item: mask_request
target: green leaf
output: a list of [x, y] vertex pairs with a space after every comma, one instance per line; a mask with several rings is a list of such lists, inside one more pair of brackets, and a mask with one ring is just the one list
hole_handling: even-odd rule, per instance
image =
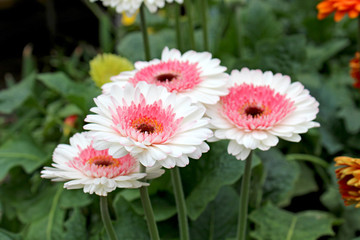
[[17, 84], [8, 89], [2, 90], [0, 93], [0, 112], [3, 113], [7, 114], [11, 113], [19, 107], [31, 96], [36, 74], [32, 73], [27, 77]]
[[1, 229], [0, 227], [0, 239], [3, 240], [20, 240], [22, 239], [20, 234], [10, 232], [4, 229]]
[[114, 200], [113, 204], [117, 218], [114, 224], [115, 231], [119, 239], [134, 240], [148, 240], [149, 236], [147, 226], [145, 221], [143, 217], [137, 215], [131, 207], [129, 203], [118, 194]]
[[23, 203], [20, 209], [19, 216], [22, 221], [28, 223], [28, 227], [24, 233], [25, 234], [25, 238], [30, 240], [34, 239], [42, 239], [51, 240], [49, 239], [59, 240], [63, 239], [63, 224], [65, 216], [65, 211], [59, 207], [59, 203], [60, 197], [63, 191], [62, 185], [56, 185], [46, 191], [40, 192], [42, 193], [35, 198], [30, 200]]
[[191, 223], [190, 231], [192, 239], [206, 239], [221, 240], [225, 239], [229, 237], [235, 236], [236, 233], [238, 205], [239, 203], [239, 198], [237, 194], [234, 189], [228, 186], [225, 186], [221, 188], [215, 200], [209, 204], [204, 212], [200, 216], [197, 220]]
[[334, 234], [332, 227], [335, 218], [327, 213], [319, 211], [306, 211], [295, 214], [281, 209], [269, 204], [268, 204], [251, 213], [249, 217], [256, 225], [255, 231], [250, 232], [252, 237], [258, 240], [315, 240], [322, 236], [333, 236]]
[[299, 163], [300, 169], [300, 175], [296, 182], [294, 187], [290, 198], [295, 197], [295, 196], [299, 196], [313, 192], [315, 192], [319, 190], [318, 186], [316, 182], [315, 176], [313, 171], [303, 163]]
[[264, 192], [263, 196], [264, 200], [269, 200], [277, 205], [285, 205], [289, 203], [289, 198], [300, 176], [300, 172], [299, 163], [291, 161], [287, 161], [284, 155], [278, 150], [272, 147], [270, 150], [264, 152], [260, 151], [257, 152], [263, 163], [266, 170], [266, 176], [265, 183], [263, 188]]
[[69, 190], [65, 191], [61, 194], [60, 203], [60, 207], [65, 208], [77, 208], [84, 207], [92, 203], [94, 196], [91, 195], [83, 192], [83, 189], [75, 189], [73, 190]]
[[69, 240], [85, 240], [89, 238], [87, 238], [86, 223], [86, 218], [82, 215], [80, 210], [77, 208], [75, 208], [71, 215], [71, 217], [66, 221], [64, 225], [66, 229], [64, 236], [64, 239]]
[[[142, 36], [140, 32], [133, 32], [135, 33], [130, 33], [125, 36], [121, 41], [117, 47], [117, 52], [121, 55], [133, 61], [142, 61], [144, 58], [145, 60], [143, 47]], [[160, 57], [163, 49], [166, 45], [170, 48], [175, 47], [176, 45], [175, 35], [172, 29], [164, 29], [149, 35], [149, 39], [151, 52], [151, 57]]]
[[281, 36], [281, 25], [275, 18], [274, 14], [271, 10], [269, 6], [264, 2], [256, 0], [252, 0], [254, 1], [249, 1], [248, 8], [245, 10], [242, 28], [244, 32], [244, 36], [248, 39], [249, 44], [254, 44], [259, 41], [265, 39], [275, 39]]
[[86, 113], [88, 112], [90, 107], [94, 105], [93, 98], [100, 94], [100, 89], [96, 88], [94, 84], [90, 84], [86, 82], [80, 83], [72, 81], [69, 77], [62, 72], [57, 72], [53, 73], [45, 73], [39, 74], [37, 78], [46, 86], [50, 89], [56, 92], [66, 98], [72, 103], [76, 105], [82, 109]]
[[25, 135], [23, 135], [16, 138], [9, 140], [3, 144], [0, 148], [0, 166], [1, 164], [0, 173], [0, 180], [4, 178], [10, 169], [16, 166], [21, 166], [27, 173], [31, 173], [39, 167], [45, 163], [48, 158], [47, 154], [38, 146], [35, 143], [31, 138]]
[[312, 163], [317, 164], [322, 167], [327, 168], [329, 167], [329, 163], [322, 159], [318, 157], [312, 155], [304, 154], [288, 154], [287, 156], [286, 154], [286, 159], [289, 160], [307, 161]]
[[316, 45], [318, 46], [308, 44], [306, 48], [306, 49], [307, 58], [306, 65], [309, 70], [315, 71], [313, 70], [318, 70], [322, 67], [325, 62], [338, 53], [350, 44], [350, 41], [346, 38], [342, 38], [340, 39], [331, 39], [330, 41], [323, 43], [322, 41], [321, 45]]
[[359, 226], [360, 218], [360, 209], [358, 209], [353, 206], [347, 206], [349, 207], [345, 207], [344, 211], [341, 217], [343, 219], [343, 223], [339, 226], [339, 230], [336, 236], [336, 239], [340, 240], [347, 239], [351, 239], [357, 236], [360, 230], [360, 224]]
[[[204, 211], [208, 203], [215, 199], [221, 187], [226, 185], [230, 185], [236, 182], [243, 174], [245, 166], [245, 161], [236, 160], [235, 156], [228, 155], [227, 150], [228, 141], [221, 141], [210, 144], [210, 151], [204, 155], [199, 161], [206, 166], [196, 170], [201, 171], [201, 175], [199, 176], [199, 180], [194, 188], [186, 199], [189, 217], [193, 220], [197, 219], [200, 215], [202, 211]], [[253, 167], [260, 163], [257, 158], [254, 158]]]
[[306, 39], [304, 35], [293, 35], [284, 37], [279, 40], [270, 39], [268, 40], [257, 41], [256, 48], [257, 63], [259, 68], [266, 70], [270, 70], [276, 73], [280, 72], [280, 73], [289, 75], [293, 75], [301, 71], [304, 63], [306, 59], [305, 50], [306, 43]]
[[322, 144], [330, 154], [334, 154], [342, 150], [344, 147], [343, 143], [341, 143], [337, 137], [331, 132], [331, 130], [324, 126], [323, 125], [320, 129], [321, 139]]
[[343, 118], [345, 122], [345, 126], [349, 134], [355, 134], [359, 132], [360, 130], [360, 120], [359, 122], [360, 116], [360, 110], [358, 110], [355, 106], [351, 105], [345, 105], [343, 109], [338, 113], [339, 116]]
[[[161, 193], [161, 197], [154, 195], [151, 196], [151, 202], [154, 213], [154, 217], [156, 221], [163, 221], [168, 219], [175, 215], [177, 211], [175, 203], [172, 195], [163, 193]], [[144, 215], [144, 211], [140, 199], [137, 200], [131, 203], [132, 208], [133, 207], [137, 214], [142, 215]]]

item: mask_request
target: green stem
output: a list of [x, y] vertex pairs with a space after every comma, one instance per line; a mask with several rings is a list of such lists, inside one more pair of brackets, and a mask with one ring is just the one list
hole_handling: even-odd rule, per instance
[[204, 50], [207, 51], [209, 50], [208, 36], [208, 32], [207, 15], [208, 5], [207, 0], [200, 0], [201, 4], [200, 8], [202, 12], [202, 20], [203, 36]]
[[46, 238], [47, 240], [51, 240], [52, 238], [52, 234], [54, 222], [55, 215], [56, 211], [58, 208], [59, 201], [61, 194], [63, 190], [63, 187], [59, 187], [53, 199], [51, 207], [49, 214], [49, 216], [46, 229]]
[[252, 153], [251, 151], [249, 155], [245, 161], [245, 169], [244, 174], [242, 180], [240, 196], [239, 214], [238, 217], [237, 240], [242, 240], [246, 239], [246, 235], [247, 217], [248, 209], [249, 191], [250, 185], [251, 171]]
[[236, 4], [235, 7], [235, 15], [236, 27], [237, 43], [238, 53], [238, 57], [241, 57], [242, 37], [241, 30], [240, 25], [241, 27], [241, 6], [240, 4]]
[[110, 240], [117, 240], [117, 236], [116, 235], [113, 227], [111, 221], [108, 209], [108, 205], [107, 198], [106, 196], [100, 196], [100, 209], [102, 220], [104, 224], [106, 231]]
[[[149, 196], [147, 187], [145, 186], [144, 186], [140, 188], [140, 195], [142, 204], [147, 222], [148, 227], [150, 235], [152, 240], [160, 240], [160, 239], [156, 223], [154, 216], [152, 207]], [[146, 167], [142, 165], [141, 164], [140, 171], [142, 173], [146, 173]], [[142, 180], [145, 181], [145, 179]]]
[[175, 19], [176, 36], [178, 50], [182, 50], [181, 36], [180, 19], [180, 5], [176, 3], [175, 2], [173, 9], [174, 7]]
[[180, 239], [182, 240], [186, 240], [190, 239], [189, 234], [188, 222], [187, 215], [187, 210], [184, 195], [183, 190], [180, 173], [178, 167], [176, 167], [170, 171], [171, 173], [172, 182], [174, 190], [175, 197], [178, 214], [178, 218], [180, 231]]
[[151, 58], [149, 42], [149, 38], [148, 35], [146, 22], [144, 8], [144, 4], [142, 4], [140, 8], [140, 14], [141, 30], [143, 38], [143, 40], [145, 56], [146, 61], [149, 61]]
[[188, 19], [189, 29], [190, 45], [193, 50], [195, 50], [195, 38], [193, 24], [192, 14], [191, 7], [191, 2], [190, 0], [186, 0], [184, 1], [185, 5], [186, 12]]

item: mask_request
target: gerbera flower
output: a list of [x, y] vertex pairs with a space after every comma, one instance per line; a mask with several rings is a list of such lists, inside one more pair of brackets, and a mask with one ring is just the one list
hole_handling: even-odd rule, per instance
[[342, 156], [334, 159], [336, 163], [335, 166], [343, 166], [340, 168], [336, 169], [336, 175], [338, 179], [339, 188], [340, 194], [341, 194], [345, 204], [346, 205], [356, 204], [355, 207], [360, 207], [360, 159]]
[[150, 84], [154, 84], [166, 87], [168, 91], [187, 96], [191, 98], [194, 103], [198, 102], [208, 104], [214, 104], [219, 101], [220, 96], [227, 95], [227, 88], [228, 76], [225, 72], [226, 68], [220, 65], [220, 59], [212, 59], [211, 53], [207, 52], [198, 53], [194, 51], [189, 51], [181, 55], [180, 51], [176, 49], [170, 49], [165, 47], [162, 53], [161, 60], [155, 59], [149, 62], [136, 62], [134, 71], [124, 72], [117, 76], [111, 78], [114, 83], [109, 83], [103, 86], [103, 91], [107, 93], [116, 81], [123, 85], [130, 81], [134, 86], [139, 82], [144, 81]]
[[206, 127], [209, 119], [203, 117], [205, 112], [205, 108], [199, 105], [192, 104], [190, 98], [182, 96], [177, 96], [173, 93], [169, 93], [164, 87], [154, 85], [150, 85], [144, 82], [140, 82], [134, 87], [131, 83], [124, 86], [114, 84], [108, 94], [101, 95], [95, 99], [97, 107], [90, 109], [97, 115], [88, 115], [85, 120], [92, 124], [86, 124], [84, 128], [92, 131], [95, 138], [95, 148], [100, 149], [109, 149], [109, 153], [114, 157], [120, 157], [128, 153], [133, 155], [146, 167], [153, 166], [157, 161], [163, 166], [167, 168], [171, 168], [175, 166], [186, 166], [189, 162], [188, 157], [199, 159], [202, 153], [208, 151], [210, 147], [203, 141], [212, 136], [212, 131]]
[[355, 57], [351, 60], [349, 64], [351, 69], [350, 74], [351, 76], [355, 81], [353, 85], [355, 88], [359, 88], [360, 90], [360, 52], [356, 52]]
[[233, 70], [230, 77], [229, 95], [221, 97], [220, 102], [213, 106], [208, 106], [207, 115], [211, 117], [211, 124], [215, 130], [215, 139], [231, 139], [227, 151], [238, 159], [244, 160], [249, 155], [250, 151], [257, 148], [264, 151], [277, 144], [280, 138], [290, 141], [297, 142], [302, 138], [298, 134], [307, 132], [309, 128], [316, 127], [320, 124], [313, 122], [318, 112], [318, 103], [314, 98], [309, 95], [309, 91], [304, 89], [304, 86], [300, 82], [291, 83], [290, 78], [279, 73], [274, 75], [271, 71], [263, 73], [261, 70], [250, 70], [244, 67], [241, 71]]
[[95, 150], [93, 147], [93, 140], [89, 133], [76, 133], [70, 140], [70, 145], [62, 144], [58, 145], [53, 154], [53, 167], [46, 167], [41, 172], [41, 177], [51, 179], [55, 181], [67, 181], [63, 186], [68, 189], [78, 189], [83, 188], [85, 193], [96, 194], [101, 196], [105, 196], [110, 192], [118, 188], [138, 188], [149, 184], [140, 181], [146, 176], [148, 180], [162, 175], [164, 171], [159, 166], [147, 169], [147, 173], [140, 173], [140, 164], [135, 158], [128, 154], [120, 158], [115, 158], [109, 155], [107, 150]]
[[330, 14], [335, 11], [335, 15], [334, 18], [337, 22], [341, 20], [344, 16], [346, 13], [351, 18], [357, 18], [359, 14], [360, 10], [360, 1], [358, 0], [325, 0], [317, 4], [318, 14], [317, 16], [319, 20], [321, 20], [325, 18]]
[[[118, 13], [122, 13], [125, 12], [130, 16], [136, 13], [136, 12], [140, 7], [143, 2], [149, 10], [152, 13], [156, 12], [158, 8], [162, 8], [165, 6], [165, 2], [171, 3], [175, 1], [180, 4], [182, 4], [184, 0], [100, 0], [103, 4], [104, 6], [111, 7], [115, 8]], [[92, 2], [98, 1], [96, 0], [89, 0]]]
[[133, 70], [134, 68], [133, 64], [127, 59], [118, 56], [113, 54], [108, 54], [104, 53], [106, 54], [101, 54], [97, 55], [94, 59], [90, 61], [90, 75], [97, 86], [100, 87], [104, 84], [110, 82], [110, 77], [111, 77], [125, 71]]

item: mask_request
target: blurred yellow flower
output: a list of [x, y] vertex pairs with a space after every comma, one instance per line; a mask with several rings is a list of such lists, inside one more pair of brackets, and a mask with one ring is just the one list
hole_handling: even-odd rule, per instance
[[128, 59], [120, 57], [116, 55], [112, 54], [98, 54], [94, 59], [90, 61], [90, 75], [94, 81], [97, 86], [100, 87], [104, 84], [110, 82], [110, 77], [115, 76], [124, 71], [129, 71], [134, 69], [133, 65]]
[[129, 26], [133, 24], [134, 24], [135, 21], [138, 13], [139, 12], [137, 9], [136, 13], [130, 16], [127, 15], [126, 12], [123, 12], [122, 14], [121, 23], [125, 26]]
[[340, 168], [336, 169], [336, 175], [338, 179], [339, 189], [341, 195], [344, 201], [345, 205], [349, 205], [356, 204], [355, 207], [360, 207], [360, 159], [342, 156], [334, 159], [336, 163], [335, 166], [343, 166]]

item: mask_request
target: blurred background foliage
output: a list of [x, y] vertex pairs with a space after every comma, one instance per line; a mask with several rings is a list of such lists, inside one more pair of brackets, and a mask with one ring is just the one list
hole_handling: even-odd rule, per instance
[[[99, 214], [98, 197], [82, 193], [82, 190], [63, 190], [63, 184], [40, 179], [40, 169], [51, 164], [51, 154], [58, 143], [67, 143], [70, 135], [82, 131], [83, 120], [94, 104], [92, 99], [101, 92], [89, 76], [89, 61], [101, 52], [117, 53], [133, 62], [145, 59], [138, 19], [128, 27], [122, 24], [121, 17], [112, 10], [85, 1], [75, 0], [19, 1], [0, 1], [1, 56], [0, 63], [1, 83], [0, 104], [0, 239], [56, 239], [76, 240], [85, 239], [107, 239]], [[300, 143], [279, 142], [278, 147], [266, 152], [256, 151], [251, 184], [249, 227], [251, 239], [265, 240], [299, 239], [304, 240], [319, 239], [350, 240], [360, 236], [360, 210], [344, 206], [338, 190], [334, 170], [333, 157], [341, 155], [360, 157], [360, 90], [353, 88], [348, 65], [356, 50], [357, 22], [347, 18], [336, 24], [330, 17], [321, 21], [316, 19], [316, 1], [290, 0], [254, 0], [250, 1], [212, 0], [209, 5], [210, 52], [228, 68], [228, 72], [245, 67], [279, 72], [291, 76], [293, 81], [300, 81], [320, 103], [318, 118], [321, 127], [304, 134]], [[244, 163], [226, 154], [227, 141], [210, 144], [211, 150], [200, 159], [191, 161], [189, 165], [181, 170], [189, 216], [191, 236], [193, 240], [212, 239], [231, 239], [235, 236], [238, 206], [238, 194]], [[112, 216], [119, 239], [149, 239], [138, 190], [118, 190], [110, 194]], [[162, 239], [178, 239], [176, 210], [169, 173], [152, 181], [149, 190]], [[174, 5], [169, 4], [154, 15], [146, 13], [152, 57], [159, 57], [164, 46], [177, 47], [174, 26]], [[201, 24], [197, 1], [193, 1], [195, 22], [196, 50], [203, 51]], [[189, 50], [186, 19], [185, 15], [181, 19], [183, 51]], [[70, 123], [64, 120], [73, 115], [78, 117]]]

